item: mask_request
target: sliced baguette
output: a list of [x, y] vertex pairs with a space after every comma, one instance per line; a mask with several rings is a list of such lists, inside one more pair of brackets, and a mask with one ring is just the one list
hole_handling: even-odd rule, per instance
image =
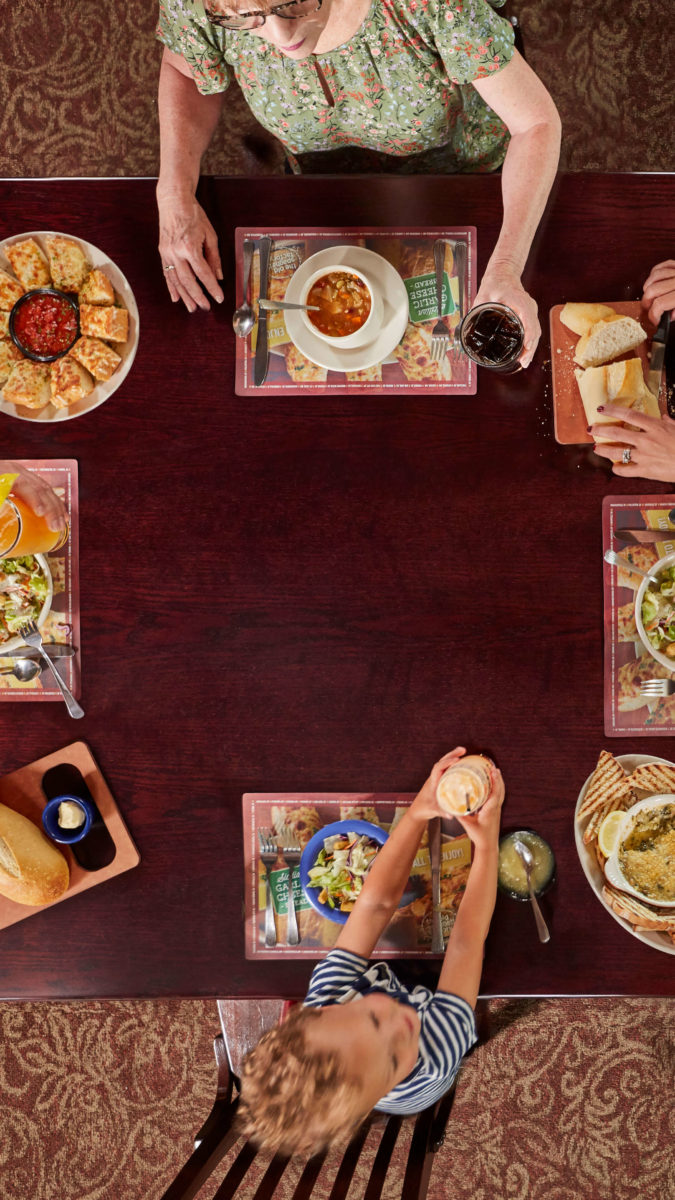
[[634, 349], [647, 339], [647, 334], [638, 321], [631, 317], [614, 314], [594, 323], [589, 330], [579, 338], [573, 360], [581, 367], [594, 367], [609, 362]]
[[69, 868], [64, 855], [55, 847], [32, 821], [7, 806], [0, 804], [0, 894], [20, 904], [38, 906], [50, 903], [62, 896], [69, 886]]
[[645, 385], [642, 364], [639, 358], [633, 358], [624, 362], [589, 368], [585, 370], [576, 369], [575, 374], [578, 384], [588, 424], [615, 423], [616, 419], [598, 413], [598, 407], [610, 403], [618, 404], [655, 417], [660, 415], [658, 400]]
[[606, 305], [595, 303], [583, 303], [567, 302], [560, 313], [560, 320], [568, 328], [579, 335], [586, 334], [596, 322], [604, 318], [616, 315], [614, 310]]

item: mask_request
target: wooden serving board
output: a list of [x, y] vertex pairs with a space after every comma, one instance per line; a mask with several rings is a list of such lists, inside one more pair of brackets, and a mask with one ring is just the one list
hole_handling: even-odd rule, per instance
[[62, 764], [72, 764], [81, 772], [117, 849], [111, 864], [94, 871], [86, 870], [78, 864], [69, 846], [59, 846], [68, 862], [70, 873], [70, 884], [68, 890], [52, 904], [36, 907], [19, 904], [0, 895], [0, 929], [6, 928], [139, 865], [140, 856], [127, 829], [119, 809], [87, 745], [83, 742], [77, 742], [36, 761], [0, 779], [0, 802], [29, 818], [42, 830], [41, 815], [46, 802], [41, 786], [42, 777], [49, 768]]
[[[559, 304], [550, 309], [550, 334], [553, 398], [554, 430], [556, 441], [561, 444], [593, 443], [593, 438], [587, 433], [587, 421], [574, 372], [577, 366], [573, 358], [579, 336], [561, 323], [560, 314], [565, 305]], [[642, 361], [646, 381], [652, 337], [656, 328], [648, 318], [639, 301], [598, 301], [608, 305], [619, 314], [633, 317], [643, 326], [649, 338], [636, 349], [611, 361], [623, 361], [638, 356]], [[667, 411], [665, 384], [662, 380], [659, 402], [662, 414]]]

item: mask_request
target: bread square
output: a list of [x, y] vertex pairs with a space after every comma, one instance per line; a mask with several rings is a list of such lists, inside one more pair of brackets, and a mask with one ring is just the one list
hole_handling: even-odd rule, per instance
[[66, 408], [90, 394], [94, 387], [94, 382], [90, 374], [74, 359], [69, 356], [64, 356], [51, 364], [51, 401], [55, 408]]
[[51, 396], [50, 385], [50, 370], [48, 365], [34, 362], [23, 358], [15, 364], [3, 389], [3, 396], [6, 402], [12, 403], [32, 409], [41, 409], [50, 403]]
[[50, 285], [52, 281], [48, 260], [39, 245], [31, 237], [24, 240], [5, 247], [5, 254], [11, 265], [13, 270], [20, 282], [26, 290]]
[[113, 306], [105, 306], [82, 304], [80, 308], [80, 328], [82, 335], [100, 338], [116, 342], [125, 342], [128, 337], [128, 313], [126, 309]]
[[78, 243], [71, 239], [58, 235], [45, 236], [45, 240], [54, 287], [60, 290], [68, 292], [79, 292], [89, 271], [89, 265], [82, 249]]
[[79, 292], [78, 299], [80, 305], [86, 304], [95, 305], [115, 305], [115, 293], [111, 282], [101, 269], [93, 269], [86, 278]]
[[23, 357], [17, 347], [9, 340], [4, 339], [0, 341], [0, 385], [4, 383], [8, 378], [14, 363], [20, 361]]
[[0, 309], [9, 312], [17, 301], [24, 294], [25, 288], [12, 276], [0, 268]]
[[70, 351], [69, 356], [75, 359], [83, 366], [99, 381], [107, 381], [117, 369], [122, 360], [119, 354], [110, 346], [96, 338], [80, 337]]

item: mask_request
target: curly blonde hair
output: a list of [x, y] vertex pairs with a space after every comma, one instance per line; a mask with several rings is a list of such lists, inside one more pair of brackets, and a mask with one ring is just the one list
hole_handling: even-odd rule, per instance
[[347, 1074], [339, 1054], [334, 1051], [314, 1051], [306, 1044], [305, 1029], [320, 1016], [320, 1009], [297, 1005], [283, 1023], [264, 1034], [254, 1049], [247, 1055], [242, 1068], [240, 1105], [237, 1120], [240, 1133], [252, 1139], [261, 1149], [284, 1154], [314, 1154], [340, 1143], [352, 1134], [368, 1113], [363, 1106], [362, 1079]]

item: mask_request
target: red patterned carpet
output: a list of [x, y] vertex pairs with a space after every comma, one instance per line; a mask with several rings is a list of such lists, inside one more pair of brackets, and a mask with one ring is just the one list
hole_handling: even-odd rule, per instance
[[[466, 1061], [446, 1141], [434, 1166], [429, 1193], [431, 1200], [675, 1200], [675, 1024], [670, 1000], [491, 1002], [492, 1038]], [[0, 1197], [4, 1200], [158, 1200], [191, 1149], [191, 1139], [210, 1109], [216, 1084], [211, 1040], [219, 1028], [215, 1003], [202, 1001], [3, 1005], [0, 1011]], [[384, 1200], [400, 1196], [400, 1172], [385, 1188]], [[294, 1173], [290, 1171], [279, 1194], [290, 1200]], [[352, 1188], [349, 1200], [362, 1200], [363, 1175]], [[214, 1194], [216, 1182], [203, 1189], [204, 1200]], [[402, 1143], [397, 1162], [404, 1160], [407, 1147]]]

